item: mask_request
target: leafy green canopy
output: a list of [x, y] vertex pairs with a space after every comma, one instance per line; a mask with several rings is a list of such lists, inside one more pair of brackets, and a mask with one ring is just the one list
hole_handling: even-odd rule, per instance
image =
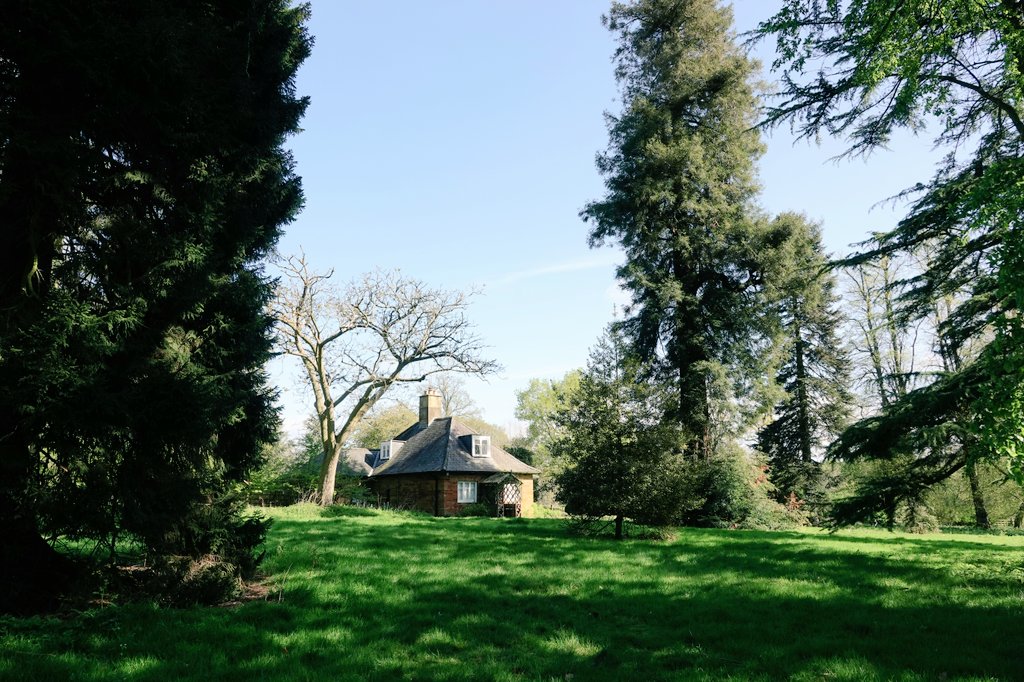
[[516, 393], [517, 402], [514, 417], [526, 423], [526, 443], [546, 458], [550, 455], [550, 445], [559, 435], [559, 428], [555, 419], [558, 412], [578, 389], [581, 370], [568, 371], [560, 380], [550, 380], [537, 378], [531, 379], [527, 388]]
[[[40, 535], [96, 539], [114, 551], [120, 538], [136, 539], [152, 554], [228, 553], [241, 521], [223, 495], [257, 463], [260, 443], [271, 438], [276, 420], [262, 368], [268, 354], [266, 305], [271, 285], [257, 266], [301, 205], [301, 189], [282, 141], [296, 130], [307, 101], [294, 95], [294, 76], [311, 43], [302, 26], [308, 10], [280, 0], [229, 0], [221, 3], [102, 0], [95, 2], [18, 2], [7, 8], [0, 29], [0, 219], [7, 243], [0, 251], [0, 495], [0, 524], [10, 530], [1, 539], [0, 568], [24, 581], [23, 595], [60, 589], [42, 577], [57, 561], [39, 547]], [[261, 533], [252, 528], [239, 550], [241, 562]]]
[[782, 100], [769, 112], [768, 123], [790, 122], [801, 136], [826, 133], [847, 137], [850, 153], [865, 153], [885, 144], [895, 128], [922, 129], [927, 125], [938, 125], [937, 143], [951, 150], [930, 182], [911, 189], [916, 198], [908, 214], [895, 230], [878, 238], [869, 250], [848, 263], [927, 247], [931, 257], [922, 275], [911, 282], [902, 300], [908, 317], [922, 314], [942, 295], [957, 294], [962, 301], [939, 330], [949, 353], [976, 343], [982, 349], [948, 371], [950, 375], [908, 394], [898, 406], [849, 430], [834, 451], [845, 458], [869, 451], [884, 457], [896, 457], [923, 447], [926, 457], [943, 457], [946, 450], [933, 445], [953, 439], [963, 449], [980, 437], [980, 450], [994, 457], [1008, 456], [1019, 474], [1024, 442], [1024, 340], [1019, 313], [1024, 279], [1020, 226], [1022, 205], [1019, 188], [1024, 181], [1022, 102], [1024, 83], [1024, 20], [1019, 3], [1009, 0], [911, 0], [897, 4], [881, 0], [853, 0], [847, 3], [787, 0], [782, 10], [758, 28], [758, 35], [775, 37], [779, 56], [774, 66], [782, 75]]
[[755, 220], [755, 162], [763, 149], [755, 125], [756, 103], [752, 81], [757, 66], [733, 43], [730, 12], [713, 0], [642, 0], [632, 3], [614, 3], [605, 22], [620, 37], [615, 66], [623, 97], [623, 111], [617, 116], [608, 115], [610, 146], [596, 161], [605, 179], [606, 197], [587, 205], [580, 215], [591, 225], [590, 240], [592, 247], [609, 241], [622, 245], [627, 258], [617, 275], [633, 299], [620, 326], [636, 356], [652, 366], [656, 374], [674, 385], [677, 398], [669, 416], [682, 425], [693, 452], [707, 457], [713, 448], [715, 411], [732, 404], [730, 390], [722, 390], [723, 378], [748, 375], [726, 370], [755, 362], [758, 350], [751, 331], [759, 314], [753, 297], [761, 282], [759, 256], [765, 239]]

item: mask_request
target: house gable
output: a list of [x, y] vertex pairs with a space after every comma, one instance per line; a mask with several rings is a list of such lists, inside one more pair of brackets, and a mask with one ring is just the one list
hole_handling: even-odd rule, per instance
[[523, 462], [488, 441], [487, 456], [473, 455], [473, 436], [482, 436], [451, 417], [436, 419], [428, 426], [409, 438], [399, 452], [388, 460], [377, 465], [369, 476], [373, 477], [432, 472], [451, 473], [493, 473], [504, 472], [528, 475], [539, 474], [539, 470]]
[[[450, 417], [436, 417], [433, 409], [424, 410], [423, 402], [433, 397], [429, 393], [421, 398], [421, 420], [393, 437], [388, 443], [402, 442], [399, 448], [392, 448], [389, 458], [382, 458], [379, 450], [353, 449], [345, 453], [343, 459], [346, 469], [367, 478], [369, 487], [375, 492], [380, 502], [400, 508], [412, 508], [442, 516], [458, 515], [468, 504], [481, 504], [483, 500], [498, 504], [492, 490], [484, 495], [484, 487], [498, 485], [498, 480], [517, 483], [521, 504], [516, 506], [515, 514], [528, 515], [532, 506], [534, 477], [540, 470], [525, 463], [494, 444], [488, 434], [481, 434]], [[506, 504], [495, 513], [503, 514]], [[422, 421], [424, 413], [429, 422]]]

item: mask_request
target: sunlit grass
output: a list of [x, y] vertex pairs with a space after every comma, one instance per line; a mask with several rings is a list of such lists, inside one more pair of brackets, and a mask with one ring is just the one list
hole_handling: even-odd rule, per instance
[[268, 597], [236, 607], [162, 610], [144, 604], [107, 608], [64, 619], [0, 620], [0, 678], [16, 680], [70, 679], [191, 680], [610, 680], [763, 679], [838, 680], [1023, 679], [1024, 538], [962, 535], [913, 536], [861, 530], [841, 533], [679, 530], [670, 542], [591, 540], [568, 538], [558, 520], [443, 519], [345, 508], [326, 511], [307, 506], [272, 511], [275, 521], [267, 546]]

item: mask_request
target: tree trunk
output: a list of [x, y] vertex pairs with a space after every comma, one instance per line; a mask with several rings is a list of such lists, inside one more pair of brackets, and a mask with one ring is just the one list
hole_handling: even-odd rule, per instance
[[19, 436], [16, 416], [12, 408], [0, 406], [0, 475], [0, 545], [0, 613], [24, 615], [54, 610], [70, 584], [75, 566], [70, 560], [53, 549], [41, 536], [36, 521], [36, 512], [27, 499], [27, 487], [33, 460], [28, 447]]
[[800, 435], [801, 461], [808, 466], [812, 461], [812, 438], [809, 414], [809, 398], [807, 388], [807, 371], [805, 366], [804, 345], [800, 325], [798, 321], [796, 325], [796, 378], [798, 417]]
[[624, 517], [621, 515], [617, 515], [615, 518], [615, 539], [619, 540], [623, 539], [623, 523]]
[[896, 510], [897, 504], [895, 496], [887, 493], [885, 501], [886, 528], [890, 532], [894, 530], [896, 518]]
[[329, 506], [334, 503], [334, 499], [336, 484], [336, 473], [338, 464], [340, 457], [340, 444], [334, 442], [330, 447], [329, 451], [325, 451], [320, 473], [320, 498], [319, 503], [323, 506]]
[[[710, 410], [707, 376], [695, 376], [691, 369], [697, 363], [706, 359], [706, 352], [699, 342], [695, 342], [685, 333], [691, 323], [688, 312], [678, 302], [674, 312], [675, 318], [670, 352], [677, 378], [678, 402], [678, 413], [676, 419], [688, 433], [691, 439], [686, 448], [695, 459], [710, 460], [712, 442]], [[678, 249], [673, 249], [671, 259], [673, 276], [681, 287], [691, 287], [691, 296], [697, 293], [692, 282], [693, 276], [684, 254]]]
[[56, 610], [72, 582], [75, 572], [75, 563], [52, 548], [41, 536], [32, 520], [24, 517], [16, 519], [2, 518], [4, 529], [3, 538], [0, 542], [0, 580], [4, 584], [0, 594], [0, 612], [18, 615], [29, 615]]
[[872, 371], [881, 406], [886, 407], [889, 403], [889, 397], [886, 384], [880, 344], [878, 337], [878, 326], [875, 320], [874, 301], [872, 290], [872, 285], [868, 280], [865, 266], [860, 266], [858, 273], [860, 279], [855, 282], [863, 305], [864, 321], [861, 327], [871, 363]]
[[897, 317], [891, 289], [894, 275], [888, 257], [883, 257], [880, 264], [883, 276], [883, 285], [882, 292], [884, 304], [884, 312], [889, 343], [890, 363], [889, 379], [892, 383], [892, 395], [898, 399], [907, 394], [909, 386], [909, 373], [913, 369], [905, 367], [904, 348], [904, 336], [905, 328], [901, 326]]
[[986, 506], [977, 471], [975, 462], [969, 459], [965, 467], [970, 485], [972, 500], [974, 508], [976, 526], [983, 528], [990, 528], [990, 523]]
[[[15, 99], [20, 138], [5, 147], [3, 182], [7, 191], [0, 198], [0, 223], [3, 227], [3, 247], [0, 251], [0, 342], [9, 343], [19, 329], [26, 329], [38, 318], [44, 296], [51, 283], [50, 272], [56, 249], [56, 227], [61, 224], [58, 208], [64, 206], [74, 184], [65, 173], [67, 167], [54, 161], [53, 154], [68, 151], [54, 144], [53, 117], [48, 115], [56, 110], [52, 96], [53, 74], [30, 68], [31, 59], [20, 73], [18, 95]], [[18, 402], [22, 398], [6, 391], [0, 398], [0, 613], [30, 614], [53, 609], [72, 578], [74, 565], [45, 541], [38, 530], [36, 501], [30, 498], [28, 487], [36, 464]], [[47, 147], [36, 142], [52, 141]]]
[[[325, 506], [333, 505], [336, 485], [336, 472], [343, 446], [351, 436], [355, 427], [370, 408], [372, 408], [384, 393], [386, 386], [377, 391], [375, 395], [364, 397], [349, 416], [340, 432], [335, 431], [336, 423], [333, 404], [329, 404], [324, 413], [326, 417], [321, 421], [321, 432], [323, 440], [324, 455], [320, 473], [320, 505]], [[327, 384], [324, 381], [325, 393], [329, 402], [330, 396]]]
[[317, 393], [317, 409], [322, 457], [319, 475], [318, 496], [318, 502], [323, 506], [330, 506], [333, 502], [337, 464], [335, 435], [334, 428], [333, 406], [329, 407], [325, 400], [321, 398], [322, 393]]

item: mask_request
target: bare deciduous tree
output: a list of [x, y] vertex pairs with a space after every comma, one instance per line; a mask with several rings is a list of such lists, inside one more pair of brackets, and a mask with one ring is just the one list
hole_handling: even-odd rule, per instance
[[896, 265], [885, 256], [876, 262], [860, 264], [848, 271], [851, 319], [856, 328], [853, 354], [859, 358], [863, 373], [862, 381], [871, 385], [879, 406], [884, 408], [904, 395], [915, 386], [915, 357], [917, 349], [920, 320], [904, 320], [896, 311], [894, 290], [901, 276]]
[[441, 395], [441, 411], [443, 416], [467, 417], [480, 417], [480, 412], [465, 386], [464, 380], [459, 376], [449, 373], [435, 375], [431, 380], [429, 385]]
[[432, 288], [420, 281], [406, 278], [396, 271], [368, 273], [339, 291], [330, 281], [334, 271], [319, 274], [310, 270], [304, 255], [287, 257], [278, 263], [283, 278], [269, 309], [274, 319], [277, 351], [299, 359], [312, 392], [323, 451], [319, 488], [321, 505], [333, 504], [336, 469], [344, 444], [364, 415], [394, 386], [423, 381], [435, 374], [452, 371], [486, 375], [498, 370], [498, 364], [483, 357], [483, 346], [466, 314], [472, 293]]

